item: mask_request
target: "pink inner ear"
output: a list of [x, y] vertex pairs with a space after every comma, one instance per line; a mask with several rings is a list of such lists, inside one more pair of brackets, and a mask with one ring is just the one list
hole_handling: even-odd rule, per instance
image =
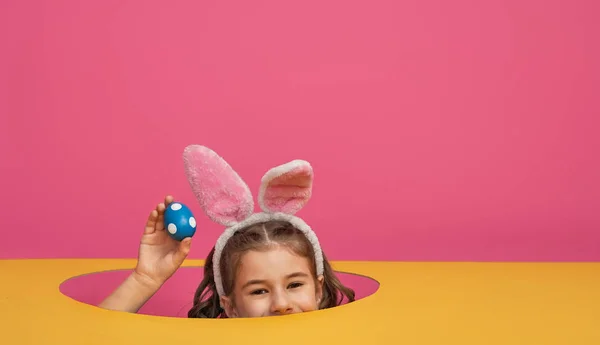
[[304, 207], [310, 198], [312, 192], [313, 172], [311, 167], [308, 163], [300, 161], [295, 161], [270, 170], [265, 176], [259, 197], [262, 209], [271, 212], [281, 212], [289, 214], [294, 214]]
[[184, 152], [184, 164], [187, 177], [193, 192], [207, 216], [216, 222], [228, 226], [245, 219], [253, 212], [254, 206], [251, 193], [247, 185], [231, 167], [223, 159], [210, 149], [199, 145], [189, 145]]

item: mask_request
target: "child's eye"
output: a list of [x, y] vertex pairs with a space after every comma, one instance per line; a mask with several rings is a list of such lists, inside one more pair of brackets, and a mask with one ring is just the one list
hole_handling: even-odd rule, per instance
[[255, 290], [250, 293], [253, 295], [258, 295], [268, 292], [264, 289], [257, 289], [259, 290]]
[[300, 287], [304, 284], [303, 283], [297, 282], [295, 283], [293, 283], [289, 285], [289, 288], [293, 288], [291, 289]]

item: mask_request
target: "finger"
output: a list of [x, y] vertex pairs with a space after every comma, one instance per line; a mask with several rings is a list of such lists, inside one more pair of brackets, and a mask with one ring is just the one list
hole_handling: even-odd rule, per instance
[[173, 258], [175, 262], [177, 265], [181, 265], [189, 253], [191, 246], [191, 240], [193, 240], [189, 237], [184, 239], [179, 243], [177, 250], [174, 254]]
[[144, 232], [144, 234], [150, 234], [154, 232], [155, 230], [155, 225], [157, 221], [158, 217], [158, 213], [156, 209], [154, 209], [150, 214], [147, 221]]
[[164, 202], [167, 206], [171, 204], [174, 200], [173, 196], [169, 195], [168, 194], [165, 198]]
[[158, 216], [157, 215], [157, 220], [155, 224], [155, 230], [158, 231], [163, 231], [164, 229], [164, 214], [165, 208], [166, 208], [164, 203], [161, 203], [157, 205], [157, 209], [156, 209]]

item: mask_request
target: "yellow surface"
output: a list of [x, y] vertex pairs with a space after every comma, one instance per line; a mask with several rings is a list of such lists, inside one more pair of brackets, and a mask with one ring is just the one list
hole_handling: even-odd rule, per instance
[[[14, 345], [27, 344], [111, 344], [251, 344], [461, 344], [596, 345], [600, 344], [600, 263], [525, 264], [519, 263], [414, 263], [392, 262], [333, 262], [335, 270], [369, 276], [380, 282], [380, 289], [373, 295], [348, 305], [326, 310], [289, 316], [251, 319], [185, 319], [132, 314], [105, 310], [78, 302], [59, 293], [59, 285], [68, 278], [86, 273], [134, 267], [135, 260], [65, 259], [61, 260], [0, 260], [0, 344]], [[202, 266], [201, 260], [189, 260], [183, 266]]]

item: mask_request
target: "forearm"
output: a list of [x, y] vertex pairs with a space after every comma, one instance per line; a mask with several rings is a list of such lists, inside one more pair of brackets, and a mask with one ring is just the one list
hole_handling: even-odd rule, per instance
[[98, 306], [105, 309], [115, 310], [135, 313], [157, 292], [161, 285], [156, 283], [145, 277], [138, 274], [133, 271], [118, 288], [114, 290], [106, 299], [101, 302]]

